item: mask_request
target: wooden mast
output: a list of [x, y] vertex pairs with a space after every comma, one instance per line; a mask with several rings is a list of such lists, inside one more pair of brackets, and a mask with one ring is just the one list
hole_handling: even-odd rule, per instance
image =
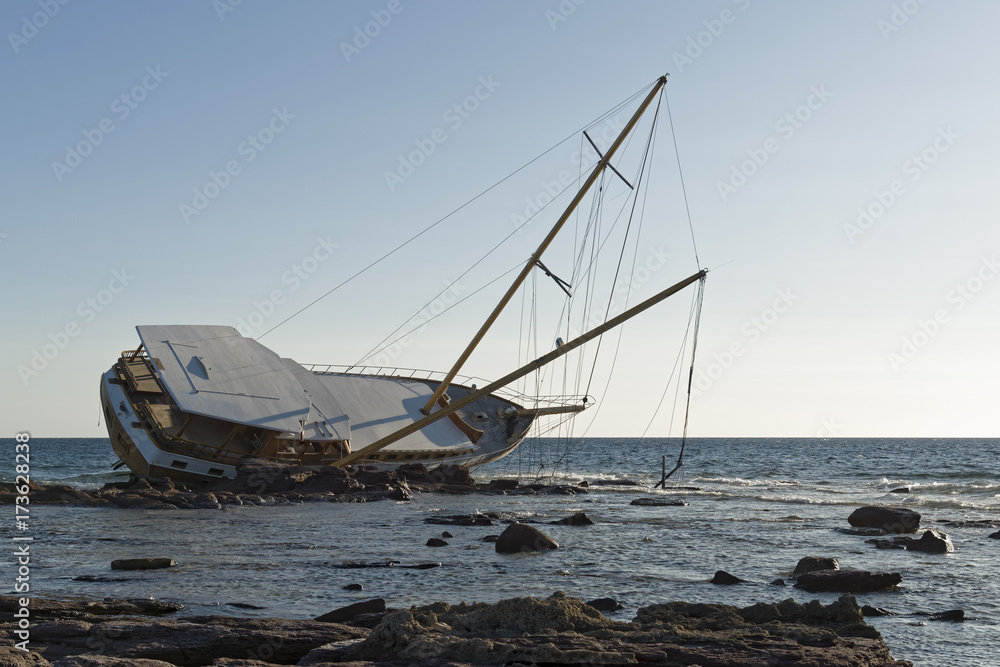
[[666, 82], [666, 76], [661, 76], [609, 149], [596, 166], [577, 194], [549, 233], [529, 259], [506, 293], [430, 398], [421, 410], [422, 414], [429, 415], [433, 406], [437, 403], [461, 368], [532, 270], [544, 252], [572, 214], [613, 156], [662, 87]]
[[703, 280], [707, 274], [707, 270], [702, 270], [695, 274], [668, 288], [586, 333], [482, 388], [476, 390], [433, 413], [376, 441], [370, 445], [349, 454], [332, 464], [338, 467], [343, 467], [369, 455], [491, 393], [532, 372], [621, 324], [698, 280]]

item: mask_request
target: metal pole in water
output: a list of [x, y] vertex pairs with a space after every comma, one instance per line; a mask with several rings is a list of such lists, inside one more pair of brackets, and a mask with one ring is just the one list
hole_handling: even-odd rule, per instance
[[666, 457], [664, 454], [662, 457], [662, 469], [660, 485], [663, 488], [665, 488], [666, 472]]

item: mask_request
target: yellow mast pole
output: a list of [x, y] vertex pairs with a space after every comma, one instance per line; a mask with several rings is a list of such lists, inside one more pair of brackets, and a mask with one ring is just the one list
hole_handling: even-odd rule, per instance
[[544, 252], [569, 218], [627, 136], [633, 128], [666, 81], [666, 76], [661, 76], [605, 155], [596, 166], [577, 194], [547, 236], [527, 262], [522, 270], [506, 293], [431, 397], [421, 411], [424, 415], [429, 415], [433, 407], [438, 401], [458, 372], [519, 288]]
[[484, 387], [476, 390], [433, 413], [363, 448], [349, 454], [333, 464], [337, 467], [343, 467], [369, 455], [409, 435], [541, 367], [606, 332], [695, 282], [704, 279], [708, 270], [702, 270], [615, 317], [601, 325]]

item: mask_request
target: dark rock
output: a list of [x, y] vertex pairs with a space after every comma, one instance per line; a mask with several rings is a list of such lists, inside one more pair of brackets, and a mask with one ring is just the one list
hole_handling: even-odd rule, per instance
[[949, 521], [944, 524], [949, 527], [964, 528], [1000, 528], [1000, 520], [992, 519], [981, 519], [979, 520], [969, 520]]
[[906, 546], [906, 550], [928, 553], [949, 553], [954, 551], [954, 547], [949, 537], [944, 533], [934, 530], [926, 530], [919, 539], [909, 542]]
[[848, 535], [871, 536], [885, 535], [886, 531], [880, 528], [868, 527], [859, 527], [855, 528], [835, 528], [834, 530], [837, 532]]
[[889, 491], [890, 493], [907, 494], [911, 493], [911, 487], [899, 487]]
[[575, 526], [590, 525], [594, 525], [595, 522], [588, 517], [585, 513], [581, 511], [564, 518], [550, 522], [553, 525], [571, 525]]
[[679, 499], [672, 499], [649, 497], [644, 497], [631, 501], [630, 505], [655, 507], [662, 506], [685, 506], [689, 504], [684, 501]]
[[405, 565], [399, 566], [403, 569], [411, 569], [424, 570], [436, 568], [442, 566], [442, 562], [436, 562], [434, 563], [423, 563], [411, 565]]
[[388, 560], [386, 561], [364, 562], [351, 562], [330, 564], [330, 567], [341, 569], [359, 569], [382, 568], [394, 567], [400, 564], [400, 561]]
[[964, 611], [960, 609], [956, 609], [932, 614], [928, 620], [935, 621], [943, 621], [960, 622], [964, 621], [965, 615]]
[[869, 605], [865, 605], [861, 607], [861, 614], [867, 617], [878, 617], [895, 615], [895, 613], [887, 610]]
[[888, 539], [876, 539], [866, 540], [866, 543], [875, 545], [877, 549], [890, 550], [901, 550], [906, 549], [908, 544], [916, 540], [915, 538], [908, 536], [898, 536]]
[[444, 538], [452, 538], [454, 537], [450, 532], [446, 531], [443, 531], [441, 537]]
[[779, 586], [785, 586], [787, 585], [784, 579], [782, 578], [778, 578], [771, 582], [770, 581], [770, 585]]
[[380, 613], [384, 613], [386, 610], [385, 600], [381, 598], [379, 598], [356, 603], [331, 611], [314, 619], [315, 621], [327, 623], [343, 623], [363, 614]]
[[499, 539], [499, 535], [488, 535], [482, 538], [482, 542], [495, 543]]
[[140, 570], [159, 569], [177, 566], [177, 562], [169, 558], [139, 558], [135, 559], [121, 559], [112, 561], [111, 566], [111, 570]]
[[745, 583], [745, 581], [726, 572], [719, 569], [715, 574], [711, 581], [711, 583], [719, 585], [731, 585], [741, 583]]
[[[60, 600], [33, 597], [30, 602], [32, 617], [36, 622], [40, 619], [94, 617], [117, 615], [151, 615], [156, 616], [174, 613], [183, 609], [184, 605], [143, 598], [125, 599], [104, 598], [101, 602], [86, 599]], [[18, 596], [0, 596], [0, 612], [13, 612], [20, 608]]]
[[614, 612], [625, 608], [623, 605], [613, 598], [600, 598], [586, 602], [585, 604], [602, 612]]
[[364, 589], [363, 585], [358, 583], [352, 583], [344, 586], [342, 590], [359, 591], [363, 591]]
[[426, 541], [426, 546], [431, 547], [441, 547], [448, 546], [449, 543], [442, 539], [438, 538], [431, 538]]
[[506, 528], [498, 538], [495, 547], [497, 553], [509, 553], [530, 552], [555, 549], [559, 546], [556, 542], [534, 527], [520, 523], [513, 523]]
[[847, 518], [850, 525], [856, 527], [870, 527], [879, 528], [889, 533], [915, 533], [919, 527], [921, 515], [915, 511], [903, 508], [880, 507], [866, 506], [856, 510]]
[[989, 535], [988, 537], [994, 539], [1000, 539], [1000, 531], [998, 531], [994, 533]]
[[262, 606], [255, 605], [247, 603], [235, 602], [237, 603], [226, 603], [226, 606], [230, 606], [243, 609], [260, 610], [266, 609], [266, 607]]
[[519, 488], [519, 481], [515, 479], [494, 479], [489, 482], [488, 486], [491, 490], [502, 491], [510, 491]]
[[795, 587], [811, 593], [822, 592], [839, 592], [844, 593], [869, 592], [890, 589], [901, 583], [902, 577], [900, 573], [887, 573], [852, 570], [828, 570], [805, 573], [800, 575]]
[[445, 525], [470, 526], [490, 526], [494, 525], [493, 517], [483, 514], [478, 513], [470, 515], [457, 515], [429, 517], [424, 519], [424, 523], [428, 524]]
[[583, 480], [577, 484], [578, 487], [585, 488], [589, 488], [590, 484], [587, 480]]
[[797, 575], [808, 572], [827, 570], [840, 570], [839, 561], [835, 558], [809, 556], [800, 559], [793, 573]]

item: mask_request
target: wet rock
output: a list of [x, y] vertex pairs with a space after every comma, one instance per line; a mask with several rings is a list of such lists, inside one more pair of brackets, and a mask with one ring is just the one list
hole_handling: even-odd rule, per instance
[[177, 667], [171, 663], [160, 660], [113, 657], [95, 653], [67, 657], [52, 663], [55, 667]]
[[364, 589], [363, 585], [358, 583], [352, 583], [344, 586], [342, 590], [357, 591], [363, 591]]
[[909, 487], [900, 487], [890, 490], [889, 493], [910, 494], [912, 489]]
[[491, 516], [484, 514], [478, 513], [470, 515], [455, 515], [428, 517], [424, 519], [424, 523], [428, 524], [445, 525], [470, 526], [490, 526], [494, 525], [494, 520]]
[[377, 598], [342, 607], [322, 615], [313, 620], [326, 623], [344, 623], [353, 619], [363, 614], [384, 613], [386, 610], [385, 600], [381, 598]]
[[672, 499], [652, 497], [644, 497], [631, 501], [630, 505], [639, 506], [655, 507], [664, 506], [685, 506], [689, 504], [684, 501], [679, 499]]
[[887, 610], [869, 605], [865, 605], [861, 607], [861, 614], [867, 617], [878, 617], [895, 615], [895, 613]]
[[888, 533], [914, 533], [918, 530], [921, 516], [918, 512], [904, 508], [880, 507], [869, 506], [858, 508], [849, 516], [848, 521], [851, 526], [880, 528]]
[[[32, 617], [36, 622], [40, 619], [94, 617], [117, 615], [151, 615], [156, 616], [174, 613], [185, 608], [182, 604], [164, 602], [145, 598], [123, 599], [105, 598], [100, 601], [86, 599], [60, 600], [32, 597], [30, 606]], [[20, 608], [17, 596], [0, 596], [0, 612], [13, 612]]]
[[329, 564], [330, 567], [341, 569], [357, 569], [384, 568], [393, 567], [399, 565], [401, 561], [387, 560], [385, 561], [354, 561], [342, 563]]
[[575, 526], [590, 525], [594, 525], [595, 522], [588, 517], [585, 513], [581, 511], [564, 518], [550, 522], [553, 525], [571, 525]]
[[587, 480], [583, 480], [577, 484], [578, 487], [585, 488], [589, 488], [590, 484]]
[[541, 551], [555, 549], [559, 546], [556, 542], [534, 527], [520, 523], [513, 523], [504, 530], [498, 538], [495, 544], [496, 553], [512, 553]]
[[962, 520], [945, 522], [944, 526], [959, 528], [1000, 528], [1000, 520], [994, 519], [982, 519], [978, 520]]
[[441, 537], [444, 538], [452, 538], [454, 537], [450, 532], [446, 531], [443, 531]]
[[267, 609], [263, 606], [255, 605], [249, 603], [235, 602], [227, 603], [226, 602], [226, 606], [230, 606], [242, 609], [259, 610]]
[[745, 583], [745, 581], [725, 571], [719, 570], [715, 574], [711, 580], [711, 583], [719, 585], [732, 585], [740, 583]]
[[885, 590], [895, 587], [903, 580], [900, 573], [873, 572], [856, 570], [826, 570], [806, 573], [800, 575], [795, 587], [811, 593], [824, 592], [858, 593]]
[[495, 543], [499, 539], [499, 535], [488, 535], [482, 538], [482, 542]]
[[868, 536], [886, 535], [886, 531], [880, 528], [872, 527], [853, 527], [851, 528], [835, 528], [836, 532], [847, 535]]
[[949, 553], [954, 551], [954, 547], [949, 537], [944, 533], [934, 530], [926, 530], [919, 539], [909, 542], [906, 546], [906, 550], [928, 553]]
[[623, 605], [613, 598], [599, 598], [585, 603], [585, 604], [602, 612], [614, 612], [625, 608]]
[[840, 570], [839, 561], [835, 558], [809, 556], [800, 559], [793, 573], [797, 575], [808, 572], [827, 570]]
[[994, 533], [989, 535], [988, 537], [994, 539], [1000, 539], [1000, 531], [998, 531]]
[[448, 546], [449, 543], [442, 539], [438, 538], [431, 538], [426, 541], [426, 546], [431, 547], [441, 547]]
[[442, 562], [434, 562], [432, 563], [423, 563], [411, 565], [401, 565], [400, 567], [403, 569], [412, 569], [423, 570], [436, 568], [442, 566]]
[[492, 490], [504, 492], [513, 490], [519, 488], [519, 481], [515, 479], [495, 479], [488, 482], [488, 487]]
[[134, 559], [121, 559], [112, 561], [111, 566], [111, 570], [143, 570], [168, 568], [178, 566], [177, 562], [169, 558], [138, 558]]
[[960, 609], [955, 609], [933, 614], [930, 616], [929, 620], [934, 621], [941, 621], [962, 622], [965, 618], [965, 612]]
[[769, 585], [778, 586], [786, 586], [786, 581], [782, 578], [778, 578], [769, 583], [771, 584]]
[[876, 539], [866, 540], [866, 543], [875, 545], [877, 549], [890, 550], [901, 550], [906, 549], [908, 544], [916, 540], [915, 538], [908, 536], [898, 536], [888, 539]]

